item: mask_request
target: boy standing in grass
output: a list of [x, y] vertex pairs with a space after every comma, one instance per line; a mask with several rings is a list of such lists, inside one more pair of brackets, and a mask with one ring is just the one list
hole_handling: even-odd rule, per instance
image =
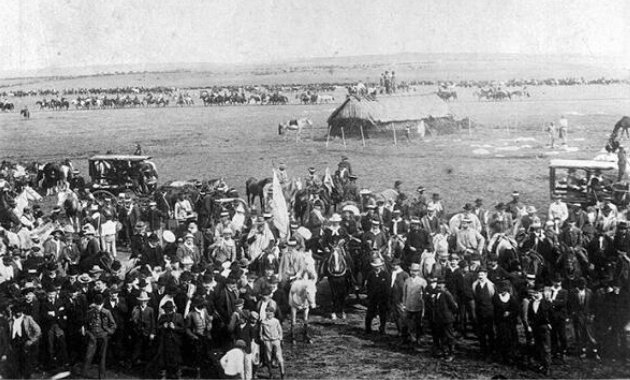
[[281, 343], [283, 338], [283, 334], [282, 327], [278, 319], [274, 318], [275, 312], [275, 308], [269, 305], [266, 309], [266, 318], [261, 321], [260, 335], [265, 348], [266, 364], [268, 366], [270, 375], [272, 371], [272, 364], [274, 349], [275, 351], [275, 357], [280, 367], [281, 379], [284, 379], [285, 369], [282, 351], [282, 347]]

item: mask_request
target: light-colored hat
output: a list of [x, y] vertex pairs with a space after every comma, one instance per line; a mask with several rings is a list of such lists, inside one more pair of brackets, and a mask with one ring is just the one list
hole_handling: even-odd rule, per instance
[[435, 211], [437, 210], [437, 206], [436, 208], [435, 204], [430, 204], [427, 206], [427, 210], [430, 211]]
[[222, 234], [233, 234], [233, 232], [231, 228], [227, 227], [222, 230]]
[[191, 233], [186, 233], [184, 237], [186, 239], [194, 239], [194, 235]]
[[371, 266], [376, 267], [378, 267], [384, 265], [384, 263], [381, 259], [377, 257], [371, 264]]
[[92, 204], [91, 203], [89, 210], [92, 211], [98, 211], [99, 207], [96, 203]]
[[103, 269], [99, 267], [101, 266], [95, 265], [89, 270], [89, 273], [93, 274], [96, 273], [102, 273], [103, 271]]
[[341, 222], [342, 220], [340, 215], [336, 213], [335, 212], [329, 220], [329, 222], [333, 222], [331, 223], [337, 222]]
[[193, 265], [194, 263], [194, 262], [190, 256], [186, 256], [181, 260], [181, 264], [184, 265]]
[[82, 273], [84, 274], [79, 275], [77, 279], [78, 282], [82, 284], [87, 284], [91, 282], [92, 280], [92, 278], [86, 273]]
[[162, 235], [163, 238], [165, 242], [170, 243], [174, 243], [176, 239], [174, 233], [169, 230], [165, 230]]
[[526, 212], [529, 214], [538, 212], [537, 211], [537, 209], [533, 206], [527, 206], [526, 208]]
[[146, 291], [142, 291], [140, 294], [139, 298], [138, 296], [137, 299], [139, 301], [149, 301], [150, 299]]
[[412, 263], [410, 267], [410, 271], [420, 271], [421, 269], [421, 267], [419, 263]]
[[245, 209], [244, 208], [240, 203], [236, 208], [235, 210], [236, 212], [245, 213]]

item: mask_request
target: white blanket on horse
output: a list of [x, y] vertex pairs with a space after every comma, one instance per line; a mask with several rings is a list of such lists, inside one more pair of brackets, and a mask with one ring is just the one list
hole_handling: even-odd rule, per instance
[[399, 194], [396, 190], [392, 189], [387, 189], [380, 193], [383, 197], [386, 203], [388, 202], [395, 203], [396, 199], [398, 198]]

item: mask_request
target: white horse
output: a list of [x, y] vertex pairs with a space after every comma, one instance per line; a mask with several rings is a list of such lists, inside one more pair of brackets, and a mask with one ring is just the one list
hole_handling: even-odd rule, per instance
[[326, 103], [330, 103], [334, 102], [335, 98], [331, 95], [320, 95], [322, 94], [318, 95], [318, 99], [317, 100], [319, 104]]
[[286, 135], [285, 139], [288, 139], [287, 131], [296, 131], [296, 144], [299, 140], [299, 136], [303, 128], [308, 127], [313, 127], [313, 122], [308, 118], [299, 118], [301, 119], [296, 119], [285, 122], [278, 125], [278, 135]]
[[35, 191], [32, 187], [28, 186], [24, 186], [21, 193], [15, 196], [14, 200], [16, 205], [13, 211], [19, 219], [22, 217], [24, 209], [29, 206], [29, 201], [33, 201], [38, 202], [44, 198], [40, 194]]
[[292, 345], [296, 343], [294, 332], [294, 327], [296, 323], [298, 311], [303, 311], [304, 315], [304, 338], [306, 343], [311, 343], [311, 339], [308, 335], [308, 319], [309, 309], [317, 307], [316, 302], [316, 280], [310, 279], [296, 279], [291, 285], [289, 297], [289, 302], [291, 309], [291, 326], [290, 331], [291, 341]]

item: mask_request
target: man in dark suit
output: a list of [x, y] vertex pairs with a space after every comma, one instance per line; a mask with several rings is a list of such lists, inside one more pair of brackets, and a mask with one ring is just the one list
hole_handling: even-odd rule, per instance
[[562, 288], [562, 279], [560, 275], [556, 274], [552, 281], [551, 295], [552, 311], [552, 319], [551, 323], [552, 327], [551, 334], [552, 353], [562, 361], [564, 362], [567, 348], [566, 323], [568, 316], [567, 309], [568, 303], [568, 291]]
[[403, 300], [403, 293], [405, 281], [409, 278], [409, 274], [402, 269], [400, 258], [393, 258], [392, 265], [393, 270], [391, 274], [390, 307], [392, 318], [394, 321], [399, 335], [403, 340], [402, 344], [407, 338], [407, 327], [405, 321], [405, 316]]
[[478, 329], [478, 334], [481, 348], [481, 352], [486, 358], [490, 359], [494, 348], [495, 335], [494, 330], [494, 309], [493, 298], [495, 294], [495, 288], [493, 283], [487, 279], [487, 268], [483, 265], [477, 274], [478, 280], [474, 282], [472, 286], [476, 310], [476, 314]]
[[436, 329], [436, 333], [438, 340], [438, 348], [440, 352], [445, 352], [445, 360], [450, 363], [453, 359], [454, 343], [455, 339], [453, 325], [458, 308], [453, 296], [446, 288], [446, 282], [444, 278], [439, 278], [437, 282], [438, 285], [434, 300], [432, 327]]
[[432, 252], [434, 248], [433, 245], [432, 240], [427, 231], [420, 228], [420, 223], [419, 219], [415, 217], [411, 219], [411, 226], [405, 245], [403, 256], [403, 267], [408, 269], [411, 263], [420, 263], [423, 251], [427, 250], [428, 252]]
[[595, 315], [595, 300], [594, 293], [586, 287], [586, 279], [582, 277], [577, 280], [576, 288], [569, 293], [568, 300], [568, 310], [572, 318], [575, 334], [576, 343], [580, 351], [580, 358], [586, 358], [587, 353], [587, 349], [591, 350], [594, 357], [599, 360], [597, 345], [593, 332], [593, 323]]
[[372, 321], [378, 313], [380, 321], [379, 332], [384, 335], [386, 324], [389, 304], [390, 300], [391, 276], [384, 268], [384, 263], [380, 258], [376, 258], [371, 264], [373, 270], [367, 277], [366, 290], [367, 288], [368, 307], [365, 319], [365, 332], [369, 335], [372, 331]]
[[106, 378], [106, 363], [107, 349], [109, 337], [113, 334], [116, 329], [116, 324], [110, 312], [103, 308], [103, 296], [99, 294], [95, 296], [93, 304], [91, 305], [87, 315], [87, 321], [85, 330], [88, 337], [88, 345], [82, 370], [81, 377], [88, 378], [88, 371], [98, 347], [100, 353], [98, 373], [101, 379]]
[[40, 319], [47, 354], [46, 358], [48, 366], [52, 368], [58, 368], [69, 364], [66, 342], [66, 335], [64, 330], [67, 326], [67, 313], [64, 300], [58, 296], [58, 289], [51, 283], [46, 290], [46, 297], [41, 304], [40, 311]]
[[388, 227], [389, 231], [392, 236], [396, 235], [400, 237], [405, 238], [409, 231], [409, 226], [407, 221], [401, 217], [402, 213], [400, 209], [395, 209], [393, 212], [393, 218], [391, 222]]
[[540, 364], [539, 369], [548, 378], [551, 374], [550, 370], [551, 360], [551, 323], [553, 316], [552, 303], [547, 299], [543, 298], [543, 284], [536, 284], [532, 291], [532, 300], [528, 307], [528, 318], [529, 328], [533, 335], [535, 344], [534, 350]]
[[117, 326], [117, 329], [111, 337], [111, 345], [110, 356], [114, 362], [120, 363], [124, 361], [128, 358], [128, 351], [126, 345], [126, 322], [129, 318], [129, 309], [126, 301], [124, 297], [119, 296], [120, 290], [117, 284], [113, 284], [104, 293], [104, 297], [105, 301], [104, 305], [104, 309], [109, 310], [112, 315]]

